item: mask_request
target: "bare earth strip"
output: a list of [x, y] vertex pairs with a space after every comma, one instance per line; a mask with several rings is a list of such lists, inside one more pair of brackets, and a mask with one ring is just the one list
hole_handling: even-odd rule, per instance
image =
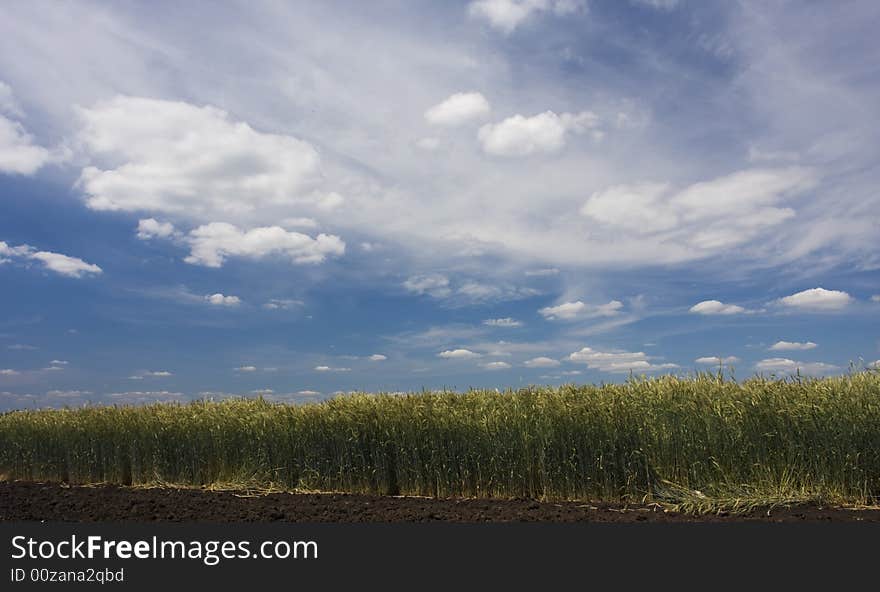
[[852, 509], [811, 504], [758, 509], [742, 514], [716, 514], [700, 515], [666, 512], [659, 506], [626, 506], [621, 504], [572, 502], [540, 502], [532, 500], [442, 499], [323, 493], [272, 493], [256, 495], [245, 492], [162, 488], [131, 488], [109, 485], [84, 487], [45, 483], [0, 482], [0, 521], [124, 522], [311, 522], [357, 523], [364, 522], [600, 522], [623, 523], [654, 522], [733, 522], [740, 521], [785, 522], [824, 521], [844, 522], [859, 521], [880, 522], [880, 509]]

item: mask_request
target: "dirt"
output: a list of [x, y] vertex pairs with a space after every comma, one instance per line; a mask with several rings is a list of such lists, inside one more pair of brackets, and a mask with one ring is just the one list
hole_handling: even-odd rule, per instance
[[622, 523], [657, 522], [732, 522], [751, 521], [770, 522], [861, 521], [880, 522], [880, 509], [861, 510], [821, 506], [813, 504], [755, 510], [745, 514], [716, 514], [696, 516], [687, 514], [666, 512], [659, 506], [630, 506], [598, 502], [541, 502], [533, 500], [441, 499], [381, 496], [334, 493], [286, 493], [250, 494], [243, 492], [161, 488], [130, 488], [112, 485], [88, 486], [70, 486], [52, 483], [0, 482], [0, 521], [118, 522], [214, 522], [229, 523], [252, 522], [356, 523], [365, 522], [576, 522], [580, 521]]

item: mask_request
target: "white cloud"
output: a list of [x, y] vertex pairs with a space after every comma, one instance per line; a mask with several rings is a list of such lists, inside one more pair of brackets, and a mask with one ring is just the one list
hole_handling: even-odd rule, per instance
[[320, 392], [312, 390], [301, 390], [296, 393], [297, 395], [309, 397], [310, 396], [317, 396], [321, 394]]
[[409, 291], [420, 295], [427, 294], [436, 297], [443, 297], [448, 296], [451, 292], [449, 278], [440, 274], [430, 274], [413, 276], [403, 282], [403, 287]]
[[720, 365], [718, 364], [726, 365], [738, 363], [740, 360], [738, 357], [734, 356], [721, 357], [717, 356], [708, 356], [706, 357], [701, 357], [696, 359], [695, 363], [699, 364], [710, 365]]
[[872, 295], [870, 299], [872, 302], [876, 302], [880, 303], [880, 295]]
[[598, 117], [591, 112], [586, 111], [576, 114], [565, 113], [558, 115], [551, 110], [529, 117], [518, 114], [494, 124], [486, 124], [479, 129], [478, 137], [485, 152], [493, 155], [511, 157], [524, 156], [539, 152], [556, 152], [564, 146], [567, 133], [584, 133], [598, 124]]
[[199, 227], [191, 231], [187, 240], [191, 247], [191, 254], [184, 259], [188, 263], [210, 267], [221, 267], [228, 257], [233, 256], [255, 259], [262, 258], [271, 254], [282, 254], [298, 264], [314, 264], [323, 262], [328, 256], [342, 256], [345, 251], [345, 243], [336, 235], [319, 234], [314, 238], [304, 234], [286, 230], [278, 226], [262, 227], [244, 231], [229, 223], [214, 222]]
[[387, 360], [387, 356], [386, 356], [382, 354], [372, 354], [367, 358], [371, 361], [382, 361]]
[[820, 287], [806, 290], [779, 299], [779, 303], [788, 307], [805, 310], [825, 311], [840, 310], [844, 308], [852, 302], [853, 298], [847, 293], [843, 291], [831, 290], [827, 290]]
[[75, 278], [81, 278], [90, 274], [98, 275], [102, 273], [102, 269], [98, 266], [94, 264], [90, 264], [78, 258], [56, 253], [44, 251], [37, 251], [29, 255], [30, 259], [35, 259], [41, 261], [47, 269], [64, 276]]
[[607, 228], [627, 231], [632, 236], [653, 236], [662, 242], [676, 244], [698, 253], [720, 251], [748, 241], [762, 231], [788, 220], [797, 214], [792, 208], [779, 206], [779, 202], [812, 188], [817, 182], [815, 171], [803, 166], [774, 169], [753, 168], [690, 185], [676, 191], [667, 183], [645, 183], [613, 186], [592, 194], [582, 206], [581, 214]]
[[315, 367], [314, 366], [314, 370], [318, 372], [350, 372], [352, 368], [342, 367], [332, 367], [324, 365], [320, 365]]
[[172, 223], [166, 222], [160, 222], [153, 218], [139, 219], [137, 231], [137, 237], [143, 240], [155, 238], [169, 238], [175, 234], [175, 229]]
[[589, 347], [585, 347], [569, 355], [569, 360], [573, 362], [584, 363], [590, 368], [609, 373], [648, 372], [652, 372], [675, 368], [679, 366], [670, 363], [656, 364], [651, 363], [647, 355], [642, 352], [606, 352], [595, 350]]
[[12, 369], [0, 369], [0, 375], [7, 376], [13, 376], [18, 375], [21, 373], [19, 371]]
[[90, 165], [82, 170], [80, 185], [85, 192], [87, 206], [97, 210], [155, 211], [198, 220], [214, 220], [245, 215], [261, 209], [295, 205], [315, 207], [336, 199], [315, 191], [321, 178], [319, 154], [310, 144], [290, 136], [257, 132], [246, 123], [233, 121], [226, 112], [211, 106], [200, 107], [182, 102], [123, 96], [118, 96], [79, 111], [83, 126], [77, 139], [95, 163], [105, 161], [112, 165]]
[[294, 299], [271, 299], [263, 304], [263, 308], [270, 310], [285, 310], [305, 305], [303, 301]]
[[0, 264], [7, 258], [13, 259], [27, 259], [40, 261], [46, 269], [67, 277], [80, 278], [90, 274], [96, 275], [102, 273], [102, 269], [96, 265], [88, 263], [78, 258], [47, 251], [39, 251], [28, 245], [23, 245], [12, 247], [0, 240]]
[[480, 354], [474, 352], [467, 349], [463, 349], [459, 348], [461, 349], [456, 349], [443, 351], [438, 354], [437, 353], [438, 357], [446, 359], [467, 359], [480, 357]]
[[[50, 151], [33, 143], [33, 139], [21, 124], [0, 114], [0, 173], [30, 175], [34, 173], [45, 164], [51, 160], [52, 156]], [[0, 112], [19, 118], [23, 118], [23, 113], [14, 96], [11, 87], [0, 80]]]
[[541, 357], [536, 357], [526, 361], [523, 365], [530, 368], [544, 368], [555, 367], [560, 365], [559, 361], [548, 357], [540, 356]]
[[501, 327], [510, 328], [519, 327], [523, 325], [521, 321], [514, 319], [510, 317], [501, 318], [487, 319], [482, 322], [483, 325], [495, 327]]
[[[423, 116], [430, 125], [448, 126], [456, 126], [481, 117], [488, 115], [491, 109], [489, 103], [480, 92], [460, 92], [452, 95], [440, 103], [428, 109]], [[435, 145], [427, 149], [435, 149]], [[428, 146], [419, 146], [425, 148]]]
[[169, 377], [173, 375], [173, 373], [168, 371], [161, 370], [159, 371], [147, 371], [142, 374], [146, 377]]
[[578, 300], [573, 302], [567, 302], [554, 306], [539, 309], [538, 312], [548, 320], [569, 320], [582, 318], [605, 317], [615, 316], [620, 313], [623, 305], [620, 301], [613, 300], [605, 304], [597, 305], [590, 305], [586, 304], [582, 301]]
[[880, 370], [880, 360], [877, 360], [868, 364], [867, 363], [867, 368]]
[[230, 295], [225, 295], [221, 293], [217, 293], [204, 296], [204, 300], [211, 305], [216, 306], [234, 307], [240, 305], [241, 301], [239, 297]]
[[68, 361], [64, 360], [51, 360], [49, 365], [68, 365], [69, 363]]
[[502, 370], [511, 368], [511, 364], [501, 361], [496, 361], [483, 364], [482, 363], [482, 367], [487, 370]]
[[249, 373], [258, 371], [256, 367], [252, 365], [244, 365], [246, 366], [242, 366], [235, 368], [235, 371]]
[[737, 305], [727, 304], [717, 300], [708, 300], [697, 303], [688, 310], [692, 313], [704, 315], [728, 315], [739, 314], [747, 312], [745, 308]]
[[460, 301], [476, 303], [493, 301], [514, 300], [539, 295], [539, 291], [529, 288], [517, 287], [502, 283], [486, 283], [473, 280], [465, 280], [446, 295]]
[[678, 223], [678, 217], [671, 208], [664, 207], [663, 198], [669, 190], [668, 184], [656, 183], [648, 183], [633, 185], [618, 185], [593, 194], [581, 208], [581, 214], [602, 223], [641, 233], [648, 231], [660, 231], [674, 228]]
[[832, 373], [840, 369], [837, 366], [820, 362], [799, 362], [784, 358], [770, 358], [759, 361], [754, 365], [757, 372], [766, 372], [778, 374], [794, 374], [799, 371], [801, 374], [812, 375], [820, 375]]
[[10, 350], [21, 351], [31, 351], [39, 349], [34, 346], [27, 344], [11, 344], [6, 347]]
[[475, 0], [468, 5], [468, 14], [473, 18], [479, 18], [484, 20], [493, 27], [507, 34], [511, 33], [534, 13], [545, 12], [551, 12], [558, 16], [565, 16], [587, 8], [584, 0]]
[[771, 346], [768, 350], [775, 351], [798, 350], [808, 350], [816, 348], [817, 344], [811, 341], [803, 342], [791, 342], [780, 340]]

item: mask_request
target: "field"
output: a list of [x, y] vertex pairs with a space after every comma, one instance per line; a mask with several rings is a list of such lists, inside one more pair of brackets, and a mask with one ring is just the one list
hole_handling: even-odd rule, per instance
[[875, 506], [880, 498], [880, 372], [859, 372], [829, 379], [753, 379], [737, 382], [712, 373], [683, 378], [631, 379], [624, 384], [456, 393], [415, 393], [407, 395], [346, 395], [316, 404], [289, 405], [252, 400], [8, 412], [0, 417], [0, 471], [8, 481], [273, 491], [332, 492], [372, 496], [418, 496], [438, 500], [510, 500], [567, 507], [563, 502], [591, 502], [626, 507], [657, 508], [686, 513], [744, 513], [771, 506]]

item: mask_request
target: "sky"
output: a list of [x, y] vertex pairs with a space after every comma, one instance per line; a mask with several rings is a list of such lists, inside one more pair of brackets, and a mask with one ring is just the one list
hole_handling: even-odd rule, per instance
[[329, 2], [6, 2], [0, 20], [0, 410], [90, 403], [119, 404], [243, 396], [308, 402], [355, 390], [387, 392], [613, 382], [635, 375], [685, 374], [722, 368], [736, 376], [833, 375], [880, 364], [880, 41], [880, 3], [872, 1], [521, 0]]

